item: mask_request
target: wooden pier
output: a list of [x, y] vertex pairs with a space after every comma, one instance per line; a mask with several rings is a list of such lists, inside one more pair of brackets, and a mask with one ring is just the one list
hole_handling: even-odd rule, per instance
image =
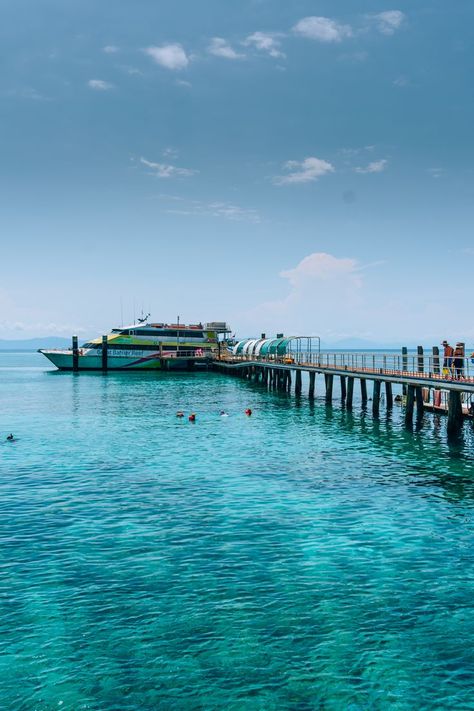
[[[333, 401], [334, 377], [339, 379], [342, 404], [349, 410], [353, 408], [354, 388], [358, 380], [362, 405], [366, 406], [369, 398], [367, 385], [372, 382], [371, 395], [372, 415], [379, 418], [383, 388], [385, 408], [391, 409], [394, 403], [393, 385], [402, 386], [405, 424], [410, 427], [415, 419], [420, 422], [425, 410], [448, 413], [447, 431], [451, 436], [458, 433], [466, 416], [470, 416], [469, 406], [474, 400], [474, 376], [473, 367], [466, 359], [456, 368], [443, 369], [443, 363], [438, 348], [434, 347], [431, 355], [425, 357], [422, 347], [418, 347], [416, 355], [409, 355], [407, 349], [403, 349], [401, 355], [373, 353], [289, 353], [282, 356], [221, 355], [213, 361], [213, 368], [224, 373], [236, 375], [266, 386], [273, 390], [291, 392], [294, 376], [294, 391], [296, 398], [302, 394], [302, 372], [307, 373], [309, 378], [308, 397], [314, 400], [316, 391], [316, 375], [324, 375], [324, 398], [328, 406]], [[440, 401], [443, 393], [446, 402]]]

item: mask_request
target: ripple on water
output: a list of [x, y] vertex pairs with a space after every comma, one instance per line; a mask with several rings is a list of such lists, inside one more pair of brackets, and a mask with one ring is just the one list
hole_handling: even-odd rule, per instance
[[[6, 371], [0, 382], [0, 432], [14, 430], [20, 439], [12, 446], [0, 446], [0, 688], [3, 708], [27, 709], [279, 709], [472, 709], [474, 621], [473, 523], [474, 487], [471, 432], [455, 447], [447, 446], [442, 421], [427, 416], [422, 433], [407, 433], [400, 424], [398, 411], [376, 423], [355, 408], [354, 414], [264, 392], [245, 383], [210, 374], [74, 376], [24, 368]], [[196, 425], [174, 418], [177, 408], [198, 413]], [[242, 414], [248, 405], [254, 409], [252, 419]], [[221, 408], [231, 416], [219, 418]]]

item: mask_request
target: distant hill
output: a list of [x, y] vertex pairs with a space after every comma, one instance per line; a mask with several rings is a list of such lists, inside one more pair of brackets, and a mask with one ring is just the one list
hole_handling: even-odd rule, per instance
[[21, 350], [36, 350], [40, 348], [63, 348], [71, 346], [71, 339], [59, 337], [40, 337], [38, 338], [15, 340], [0, 339], [0, 350], [16, 351]]

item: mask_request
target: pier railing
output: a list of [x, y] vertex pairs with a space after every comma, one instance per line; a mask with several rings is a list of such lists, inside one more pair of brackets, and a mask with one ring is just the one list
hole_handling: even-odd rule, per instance
[[229, 362], [259, 362], [269, 364], [315, 368], [322, 370], [332, 370], [379, 375], [425, 378], [447, 382], [465, 382], [474, 383], [474, 358], [467, 357], [461, 358], [451, 358], [446, 364], [442, 355], [399, 354], [391, 353], [330, 352], [312, 353], [299, 352], [282, 355], [221, 355], [220, 359]]

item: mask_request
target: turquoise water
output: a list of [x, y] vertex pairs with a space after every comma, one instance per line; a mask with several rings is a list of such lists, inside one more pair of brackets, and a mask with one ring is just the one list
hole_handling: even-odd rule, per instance
[[[376, 422], [356, 406], [354, 413], [278, 394], [217, 374], [74, 374], [51, 372], [39, 354], [0, 354], [0, 708], [17, 710], [216, 709], [244, 710], [474, 709], [474, 441], [469, 424], [458, 441], [447, 444], [444, 419], [427, 416], [421, 431], [405, 432], [398, 409]], [[198, 413], [195, 425], [175, 418], [177, 408]], [[11, 444], [4, 440], [10, 430], [19, 438]], [[254, 410], [251, 419], [243, 415], [246, 406]]]

